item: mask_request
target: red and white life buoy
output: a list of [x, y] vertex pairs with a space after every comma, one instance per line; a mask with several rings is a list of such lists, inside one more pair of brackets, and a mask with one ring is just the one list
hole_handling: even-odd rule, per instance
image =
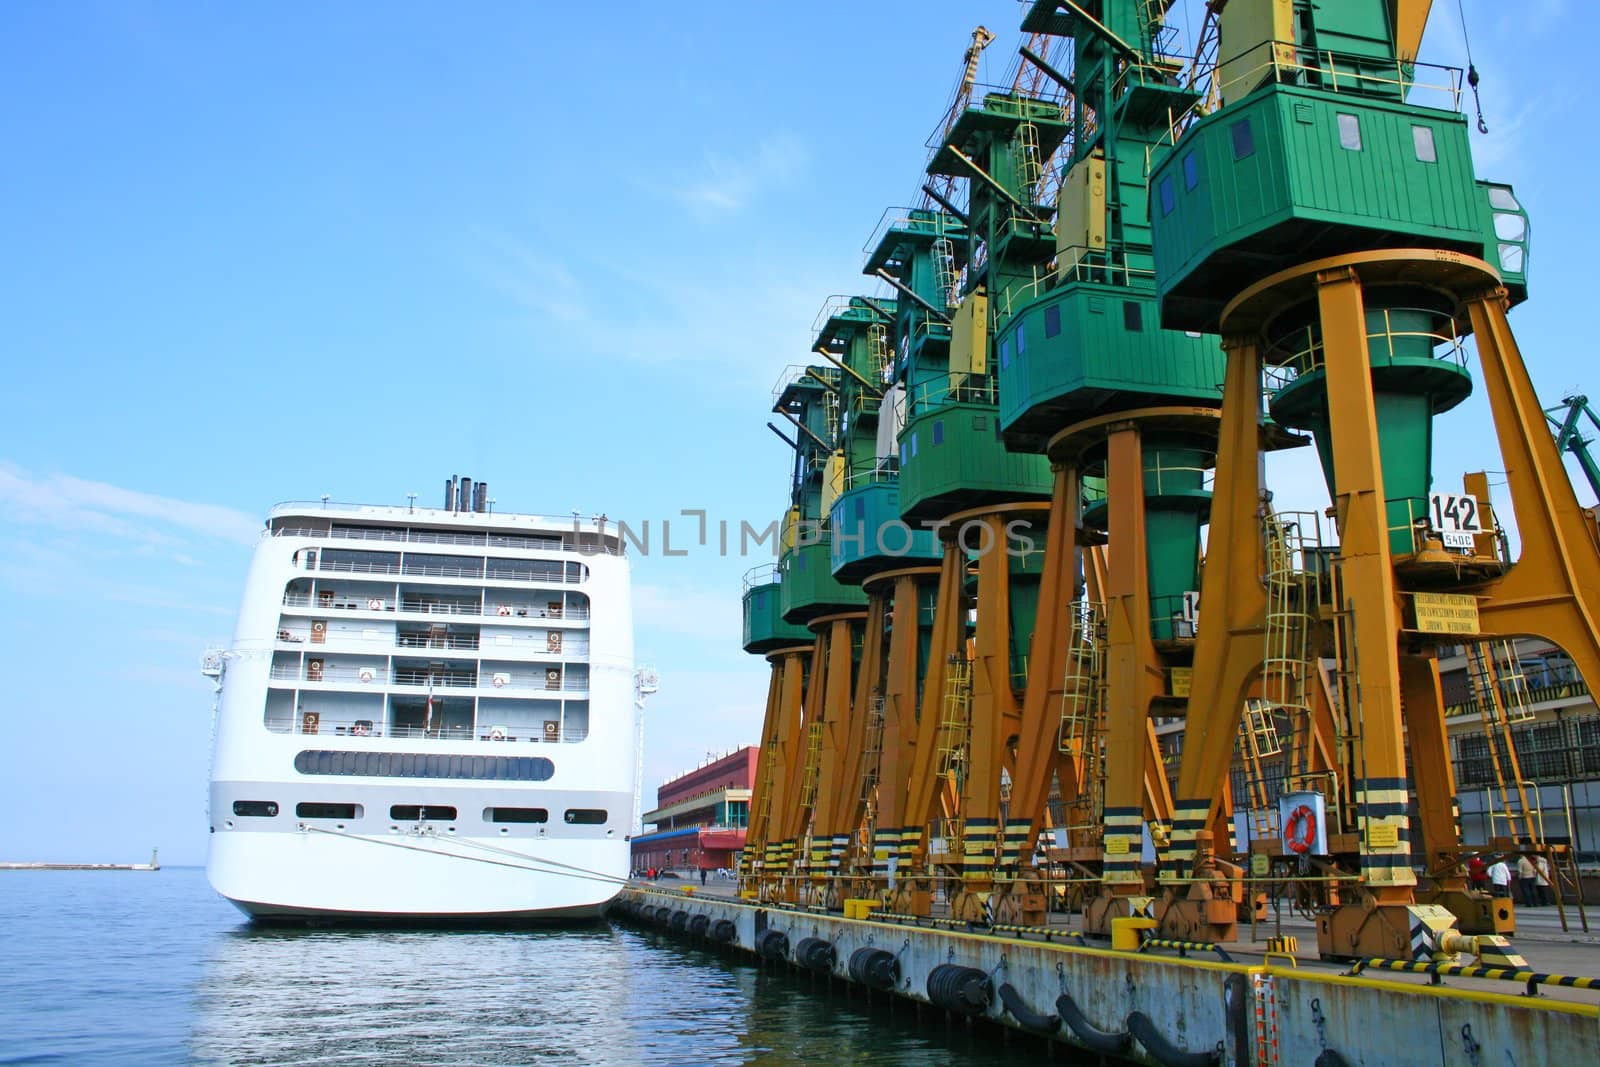
[[373, 611], [381, 611], [383, 608], [383, 599], [371, 598], [367, 602], [367, 609]]
[[1317, 839], [1317, 825], [1315, 813], [1309, 805], [1300, 804], [1290, 812], [1284, 828], [1284, 839], [1286, 847], [1295, 854], [1302, 855], [1309, 852]]

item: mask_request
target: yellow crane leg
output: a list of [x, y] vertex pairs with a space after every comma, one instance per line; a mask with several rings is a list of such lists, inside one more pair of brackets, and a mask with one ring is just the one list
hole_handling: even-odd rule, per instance
[[1268, 597], [1261, 580], [1265, 565], [1259, 515], [1262, 498], [1259, 419], [1262, 360], [1254, 336], [1233, 336], [1225, 338], [1226, 364], [1220, 435], [1201, 594], [1204, 610], [1195, 645], [1191, 695], [1188, 704], [1170, 843], [1161, 863], [1163, 881], [1176, 888], [1190, 874], [1196, 859], [1196, 834], [1208, 828], [1227, 793], [1235, 737], [1246, 699], [1261, 667]]
[[1476, 338], [1484, 389], [1489, 399], [1521, 543], [1521, 557], [1507, 574], [1473, 591], [1486, 598], [1479, 606], [1480, 631], [1486, 636], [1538, 635], [1556, 643], [1571, 657], [1586, 683], [1600, 686], [1600, 558], [1593, 515], [1580, 506], [1560, 458], [1505, 314], [1508, 298], [1498, 286], [1472, 295], [1466, 305]]

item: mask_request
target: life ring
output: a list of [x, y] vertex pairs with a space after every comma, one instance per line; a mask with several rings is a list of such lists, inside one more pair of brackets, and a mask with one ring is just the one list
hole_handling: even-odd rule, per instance
[[311, 631], [316, 634], [321, 634], [326, 632], [327, 625], [326, 622], [318, 620], [311, 623]]
[[490, 740], [499, 741], [505, 740], [507, 736], [507, 732], [505, 728], [501, 726], [494, 726], [489, 729], [488, 736]]
[[370, 598], [367, 602], [367, 609], [373, 611], [381, 611], [383, 608], [383, 600], [376, 598]]
[[1314, 811], [1309, 805], [1300, 804], [1291, 811], [1284, 827], [1285, 844], [1290, 851], [1299, 855], [1308, 853], [1316, 841], [1317, 833], [1317, 825]]
[[497, 615], [501, 617], [508, 617], [512, 615], [512, 608], [506, 605], [500, 605], [497, 609]]
[[358, 679], [363, 683], [369, 683], [375, 680], [375, 671], [371, 668], [367, 667], [359, 668], [358, 675]]

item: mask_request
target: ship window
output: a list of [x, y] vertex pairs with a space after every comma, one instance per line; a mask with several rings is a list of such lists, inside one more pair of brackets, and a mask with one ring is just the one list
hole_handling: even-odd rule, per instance
[[1048, 338], [1059, 335], [1061, 328], [1061, 314], [1059, 305], [1052, 305], [1044, 310], [1043, 320], [1044, 324], [1044, 335]]
[[1418, 160], [1424, 162], [1437, 162], [1437, 157], [1433, 129], [1425, 125], [1412, 125], [1412, 133], [1415, 153]]
[[587, 825], [603, 825], [608, 819], [608, 812], [603, 809], [583, 809], [567, 809], [564, 817], [566, 822], [570, 824]]
[[1362, 145], [1359, 116], [1353, 114], [1337, 113], [1337, 122], [1341, 147], [1350, 150], [1361, 151]]
[[1170, 177], [1164, 177], [1160, 182], [1158, 187], [1162, 216], [1170, 215], [1175, 206], [1175, 198]]
[[278, 813], [279, 808], [277, 802], [253, 800], [238, 800], [233, 802], [232, 807], [233, 815], [241, 817], [275, 817]]
[[1192, 191], [1198, 187], [1198, 169], [1196, 156], [1192, 152], [1184, 157], [1182, 164], [1184, 176], [1185, 191]]
[[1238, 161], [1250, 156], [1254, 153], [1253, 133], [1250, 120], [1246, 118], [1229, 126], [1232, 144], [1233, 158]]
[[301, 802], [296, 805], [296, 816], [300, 818], [317, 819], [358, 819], [361, 815], [361, 807], [355, 804], [345, 803], [311, 802]]
[[485, 810], [485, 821], [493, 823], [547, 823], [549, 814], [548, 810], [543, 808], [492, 807]]
[[397, 821], [418, 821], [427, 820], [454, 821], [457, 816], [457, 810], [454, 806], [431, 805], [392, 805], [390, 809], [390, 818]]
[[936, 446], [942, 444], [944, 440], [943, 421], [938, 420], [934, 422], [932, 429], [932, 444]]
[[554, 775], [554, 763], [546, 757], [516, 757], [498, 756], [471, 758], [436, 754], [356, 751], [304, 750], [296, 755], [294, 765], [298, 773], [342, 776], [527, 781], [547, 781]]

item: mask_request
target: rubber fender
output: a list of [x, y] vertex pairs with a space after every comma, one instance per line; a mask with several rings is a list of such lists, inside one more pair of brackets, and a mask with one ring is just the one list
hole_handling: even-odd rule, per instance
[[1348, 1060], [1335, 1050], [1331, 1049], [1324, 1049], [1314, 1062], [1314, 1067], [1350, 1067]]
[[1091, 1051], [1104, 1055], [1118, 1055], [1126, 1051], [1131, 1035], [1126, 1031], [1103, 1031], [1092, 1025], [1069, 994], [1063, 993], [1056, 999], [1056, 1007], [1061, 1019], [1080, 1043]]
[[837, 958], [836, 950], [832, 943], [820, 938], [808, 937], [800, 940], [795, 947], [794, 960], [807, 970], [820, 973], [828, 973], [832, 971]]
[[760, 933], [756, 938], [755, 947], [757, 954], [763, 958], [777, 962], [781, 962], [787, 960], [789, 952], [789, 942], [786, 934], [777, 930], [769, 929]]
[[978, 1016], [986, 1013], [993, 996], [992, 982], [986, 972], [977, 969], [948, 963], [935, 967], [929, 974], [925, 988], [931, 1002], [950, 1011], [969, 1016]]
[[653, 921], [654, 911], [654, 907], [650, 905], [641, 905], [638, 909], [637, 914], [638, 918], [645, 922], [649, 922]]
[[997, 990], [1005, 1008], [1018, 1022], [1024, 1029], [1040, 1034], [1053, 1034], [1060, 1028], [1061, 1020], [1057, 1015], [1040, 1015], [1031, 1010], [1018, 992], [1009, 983], [1002, 983]]
[[1222, 1061], [1222, 1050], [1220, 1046], [1203, 1053], [1189, 1052], [1169, 1042], [1150, 1018], [1142, 1012], [1134, 1011], [1129, 1014], [1127, 1021], [1128, 1031], [1162, 1067], [1209, 1067]]
[[689, 918], [689, 914], [683, 910], [674, 910], [671, 914], [669, 924], [670, 931], [681, 933], [687, 929]]
[[848, 965], [848, 972], [853, 980], [870, 988], [881, 990], [894, 989], [900, 982], [900, 964], [895, 955], [885, 950], [871, 947], [858, 948], [851, 956]]
[[691, 936], [700, 937], [705, 937], [711, 921], [708, 915], [702, 914], [695, 914], [688, 919], [687, 931]]
[[735, 939], [737, 932], [735, 923], [728, 919], [718, 919], [712, 923], [707, 935], [710, 941], [716, 944], [723, 945], [732, 943]]

